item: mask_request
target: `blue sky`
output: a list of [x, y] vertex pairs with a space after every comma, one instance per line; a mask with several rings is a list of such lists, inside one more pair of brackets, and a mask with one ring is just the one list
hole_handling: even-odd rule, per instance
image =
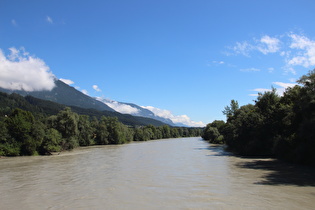
[[244, 0], [159, 0], [117, 0], [113, 1], [99, 0], [80, 1], [68, 0], [0, 0], [0, 86], [13, 84], [12, 79], [36, 78], [36, 82], [28, 79], [29, 87], [39, 82], [41, 86], [51, 87], [49, 81], [52, 76], [72, 81], [71, 85], [93, 97], [101, 97], [113, 100], [133, 103], [143, 106], [149, 106], [157, 111], [190, 121], [191, 125], [199, 125], [209, 123], [216, 119], [225, 120], [221, 110], [234, 98], [241, 106], [253, 102], [258, 92], [269, 90], [272, 86], [278, 89], [280, 94], [283, 88], [294, 85], [295, 80], [315, 67], [315, 1], [311, 0], [286, 1], [282, 0], [266, 0], [262, 1]]

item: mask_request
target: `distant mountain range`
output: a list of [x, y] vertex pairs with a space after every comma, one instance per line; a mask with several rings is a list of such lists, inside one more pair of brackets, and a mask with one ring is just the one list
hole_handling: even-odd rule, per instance
[[[148, 124], [158, 125], [167, 124], [173, 126], [186, 126], [181, 124], [175, 124], [169, 119], [157, 116], [151, 111], [135, 104], [129, 103], [118, 102], [106, 99], [97, 98], [93, 98], [70, 86], [60, 80], [55, 81], [56, 86], [50, 91], [33, 91], [13, 90], [5, 89], [0, 87], [0, 91], [10, 94], [12, 93], [16, 93], [22, 96], [31, 96], [39, 99], [46, 100], [71, 107], [81, 114], [87, 114], [86, 108], [90, 110], [88, 111], [95, 114], [93, 116], [101, 114], [102, 111], [105, 116], [116, 116], [127, 124], [139, 124], [143, 125]], [[130, 108], [136, 110], [136, 111], [129, 114], [125, 114], [119, 113], [113, 108], [113, 104], [120, 106], [125, 106], [130, 109]], [[32, 101], [36, 101], [34, 98]]]
[[[178, 125], [173, 123], [170, 119], [157, 116], [151, 111], [135, 104], [131, 103], [119, 102], [107, 99], [101, 98], [95, 98], [100, 101], [119, 112], [119, 109], [115, 109], [115, 107], [122, 107], [126, 109], [130, 109], [133, 110], [128, 113], [134, 116], [136, 116], [149, 118], [157, 120], [169, 125], [174, 126], [180, 126]], [[184, 125], [179, 125], [182, 126]]]

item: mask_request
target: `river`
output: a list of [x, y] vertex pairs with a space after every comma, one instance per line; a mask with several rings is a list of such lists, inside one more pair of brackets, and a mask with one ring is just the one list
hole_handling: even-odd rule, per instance
[[224, 209], [315, 209], [315, 171], [311, 168], [284, 163], [271, 159], [252, 159], [236, 157], [225, 151], [222, 146], [211, 145], [199, 138], [182, 138], [178, 139], [159, 140], [121, 145], [97, 146], [82, 148], [69, 152], [64, 152], [59, 155], [47, 156], [0, 158], [0, 209], [91, 209]]

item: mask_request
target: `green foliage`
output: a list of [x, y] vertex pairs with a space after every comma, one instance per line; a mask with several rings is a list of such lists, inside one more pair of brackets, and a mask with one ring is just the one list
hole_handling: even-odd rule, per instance
[[6, 124], [3, 119], [1, 122], [0, 120], [0, 156], [16, 156], [20, 154], [20, 144], [13, 139], [10, 135], [7, 128]]
[[46, 133], [44, 139], [40, 148], [40, 154], [51, 154], [51, 152], [60, 152], [61, 150], [61, 143], [62, 137], [60, 133], [55, 129], [53, 128], [49, 128]]
[[237, 101], [233, 100], [231, 100], [230, 106], [226, 106], [222, 112], [224, 112], [222, 113], [228, 117], [226, 118], [232, 117], [235, 113], [236, 111], [239, 107], [239, 105]]
[[[301, 77], [297, 82], [302, 85], [289, 88], [285, 91], [282, 97], [278, 96], [275, 89], [270, 92], [260, 93], [254, 105], [249, 104], [238, 108], [238, 105], [233, 99], [230, 106], [225, 107], [223, 113], [227, 115], [227, 123], [221, 128], [219, 133], [224, 134], [224, 139], [229, 148], [242, 155], [261, 155], [274, 156], [283, 159], [299, 163], [306, 164], [315, 165], [315, 95], [315, 70], [311, 70], [308, 74]], [[218, 134], [213, 127], [217, 127], [211, 124], [206, 127], [204, 134], [204, 139], [211, 139], [216, 138]]]
[[16, 141], [23, 142], [27, 135], [28, 136], [31, 132], [31, 130], [35, 120], [34, 121], [34, 117], [30, 112], [22, 110], [17, 108], [10, 114], [8, 118], [6, 118], [6, 123], [10, 134]]
[[215, 127], [213, 127], [209, 126], [205, 131], [204, 139], [205, 137], [205, 139], [210, 141], [211, 142], [215, 142], [220, 135], [220, 134], [217, 128]]
[[107, 118], [103, 116], [99, 122], [98, 123], [95, 121], [96, 128], [95, 132], [96, 138], [95, 137], [96, 144], [102, 145], [106, 145], [109, 144], [109, 140], [108, 139], [109, 133], [107, 129]]
[[57, 117], [56, 121], [57, 120], [56, 126], [57, 130], [61, 133], [63, 138], [70, 138], [74, 136], [78, 135], [78, 120], [79, 116], [75, 113], [74, 114], [68, 106], [67, 108], [66, 108], [58, 113]]
[[149, 139], [146, 139], [142, 128], [136, 128], [135, 130], [134, 137], [134, 141], [146, 141]]
[[123, 126], [118, 120], [118, 118], [107, 118], [107, 129], [109, 133], [108, 138], [109, 144], [121, 144], [126, 142], [126, 137], [122, 131], [123, 131], [122, 126]]
[[[21, 145], [20, 148], [21, 152], [20, 150], [21, 155], [33, 155], [36, 151], [37, 148], [40, 143], [41, 138], [35, 138], [34, 141], [32, 137], [36, 135], [35, 121], [34, 117], [31, 112], [26, 111], [16, 108], [8, 117], [5, 121], [6, 123], [6, 127], [8, 128], [8, 132], [13, 139], [12, 145]], [[32, 133], [35, 132], [34, 134]]]
[[79, 115], [71, 111], [70, 107], [66, 107], [65, 109], [61, 111], [57, 114], [56, 121], [54, 124], [57, 127], [53, 127], [61, 133], [63, 139], [62, 144], [62, 148], [65, 149], [72, 149], [78, 146], [79, 145], [78, 138], [79, 131], [78, 128]]
[[91, 126], [90, 119], [89, 121], [89, 116], [84, 115], [80, 115], [79, 117], [78, 126], [78, 132], [79, 130], [78, 137], [79, 145], [82, 146], [89, 146], [94, 144], [93, 135], [93, 129]]
[[171, 136], [170, 127], [166, 125], [163, 125], [161, 128], [160, 126], [163, 138], [171, 138]]
[[223, 144], [224, 142], [224, 137], [222, 134], [225, 127], [225, 123], [224, 121], [220, 121], [216, 120], [208, 124], [204, 130], [202, 136], [203, 139], [209, 141], [210, 143], [219, 144]]

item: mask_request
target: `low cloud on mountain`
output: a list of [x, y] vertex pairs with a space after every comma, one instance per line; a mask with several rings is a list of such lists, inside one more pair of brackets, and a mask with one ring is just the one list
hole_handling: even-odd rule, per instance
[[58, 79], [65, 83], [69, 85], [75, 84], [73, 83], [75, 82], [69, 79], [65, 79], [62, 78]]
[[44, 61], [31, 55], [22, 48], [18, 49], [14, 48], [10, 48], [10, 54], [6, 56], [0, 48], [0, 87], [7, 89], [14, 90], [36, 91], [47, 90], [51, 90], [55, 85], [55, 77], [52, 73], [49, 68]]
[[[206, 125], [202, 122], [197, 122], [193, 121], [186, 115], [180, 115], [176, 116], [172, 114], [169, 110], [165, 110], [157, 108], [150, 106], [139, 106], [142, 108], [151, 111], [155, 116], [169, 120], [175, 124], [179, 125], [183, 125], [191, 127], [203, 127]], [[108, 99], [105, 99], [101, 97], [96, 97], [96, 99], [104, 103], [114, 110], [123, 114], [129, 114], [139, 116], [148, 117], [147, 115], [143, 115], [142, 111], [134, 107], [127, 104], [122, 103]], [[155, 119], [152, 114], [151, 118]]]
[[96, 99], [104, 103], [110, 107], [111, 108], [120, 113], [125, 114], [131, 114], [133, 115], [139, 113], [139, 111], [138, 109], [126, 104], [123, 104], [116, 101], [108, 100], [110, 99], [105, 99], [101, 97], [96, 97]]
[[183, 124], [192, 127], [204, 127], [205, 125], [206, 124], [200, 121], [198, 122], [193, 121], [186, 115], [178, 115], [176, 116], [171, 113], [171, 111], [157, 108], [150, 106], [140, 106], [143, 108], [147, 109], [151, 111], [157, 116], [169, 119], [174, 123], [177, 124]]

